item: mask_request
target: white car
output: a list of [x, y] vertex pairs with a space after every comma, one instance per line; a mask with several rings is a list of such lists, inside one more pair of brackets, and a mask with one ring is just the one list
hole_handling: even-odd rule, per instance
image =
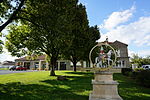
[[150, 65], [143, 65], [142, 68], [146, 70], [150, 70]]

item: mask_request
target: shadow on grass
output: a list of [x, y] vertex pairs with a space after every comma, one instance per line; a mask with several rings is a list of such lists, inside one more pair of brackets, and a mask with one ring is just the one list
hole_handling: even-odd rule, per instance
[[57, 85], [51, 86], [42, 85], [34, 84], [25, 85], [18, 82], [14, 82], [16, 83], [10, 83], [3, 85], [5, 84], [0, 84], [0, 100], [78, 100], [82, 99], [83, 100], [87, 100], [87, 97], [83, 95], [82, 97], [82, 95], [78, 95], [74, 93], [73, 92], [73, 91], [63, 88], [59, 88]]
[[87, 76], [88, 77], [82, 76], [67, 76], [67, 80], [60, 81], [58, 80], [47, 80], [41, 81], [47, 84], [49, 84], [57, 87], [58, 86], [62, 85], [67, 86], [70, 90], [75, 91], [81, 92], [86, 91], [91, 91], [92, 90], [91, 77]]
[[115, 74], [114, 75], [114, 80], [118, 81], [119, 83], [119, 87], [118, 85], [119, 89], [119, 93], [123, 99], [124, 100], [150, 100], [150, 89], [148, 88], [142, 87], [138, 85], [135, 81], [136, 80], [134, 80], [122, 75], [122, 74], [117, 73]]
[[[93, 73], [81, 72], [66, 72], [66, 73], [71, 76], [66, 76], [68, 80], [60, 81], [53, 79], [54, 80], [51, 79], [42, 81], [37, 84], [23, 84], [19, 82], [10, 83], [4, 84], [0, 84], [0, 100], [88, 100], [88, 97], [91, 90], [92, 92], [92, 87], [91, 80], [93, 77]], [[128, 78], [120, 74], [114, 74], [114, 80], [116, 80], [120, 83], [119, 86], [119, 93], [120, 93], [123, 100], [150, 100], [150, 89], [142, 87], [141, 87], [134, 82], [134, 80]], [[70, 74], [82, 75], [80, 76], [74, 76]]]
[[76, 74], [86, 76], [93, 76], [93, 72], [66, 72], [64, 73], [71, 74]]
[[85, 76], [67, 76], [67, 79], [69, 80], [60, 81], [52, 79], [41, 81], [40, 84], [23, 84], [19, 82], [10, 83], [4, 84], [0, 84], [0, 100], [88, 100], [89, 93], [92, 89], [91, 78], [92, 80], [92, 75], [90, 72], [88, 75], [85, 73], [77, 73]]

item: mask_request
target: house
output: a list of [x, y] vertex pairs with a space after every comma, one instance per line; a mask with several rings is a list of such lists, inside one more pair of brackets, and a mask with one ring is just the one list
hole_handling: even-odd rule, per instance
[[120, 68], [126, 67], [130, 67], [130, 65], [128, 53], [128, 45], [119, 41], [116, 40], [116, 41], [110, 44], [112, 47], [116, 48], [119, 53], [119, 55], [117, 57], [117, 62], [115, 67]]
[[108, 38], [105, 40], [107, 41], [101, 42], [98, 43], [106, 43], [106, 42], [115, 49], [116, 49], [118, 54], [117, 57], [117, 61], [115, 66], [112, 66], [116, 68], [130, 67], [130, 65], [128, 53], [128, 45], [119, 41], [115, 40], [117, 41], [112, 42], [108, 42]]
[[4, 68], [9, 68], [10, 66], [14, 66], [15, 64], [15, 62], [11, 61], [6, 61], [2, 62], [0, 66]]
[[[40, 55], [42, 56], [32, 57], [28, 57], [28, 56], [17, 59], [15, 59], [15, 65], [23, 66], [27, 68], [28, 69], [37, 69], [42, 70], [46, 68], [46, 69], [50, 68], [48, 67], [48, 63], [45, 59], [46, 56], [44, 55]], [[70, 61], [68, 60], [57, 60], [57, 64], [55, 69], [58, 70], [67, 70], [71, 69], [70, 66]]]

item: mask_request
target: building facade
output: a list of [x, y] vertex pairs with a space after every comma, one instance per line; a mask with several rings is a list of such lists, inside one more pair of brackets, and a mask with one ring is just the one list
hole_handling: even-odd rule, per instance
[[[17, 65], [25, 67], [28, 69], [35, 69], [42, 70], [50, 68], [49, 67], [48, 63], [45, 59], [45, 55], [41, 55], [43, 56], [39, 56], [34, 59], [35, 60], [31, 59], [33, 60], [28, 59], [28, 57], [23, 57], [15, 60], [15, 64], [17, 67]], [[68, 60], [57, 60], [57, 64], [55, 69], [58, 70], [67, 70], [71, 69], [70, 66], [70, 61]]]
[[15, 62], [11, 61], [4, 61], [4, 62], [0, 64], [0, 67], [7, 68], [11, 67], [9, 66], [14, 66], [15, 64]]
[[130, 67], [130, 65], [128, 53], [128, 45], [119, 41], [116, 40], [115, 42], [109, 44], [113, 47], [116, 48], [118, 53], [116, 65], [115, 67], [120, 68], [126, 67]]

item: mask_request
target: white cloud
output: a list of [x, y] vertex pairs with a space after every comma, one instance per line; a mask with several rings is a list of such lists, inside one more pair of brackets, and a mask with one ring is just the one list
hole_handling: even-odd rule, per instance
[[140, 50], [142, 51], [138, 51], [138, 54], [143, 57], [145, 57], [150, 56], [150, 50]]
[[[150, 23], [150, 16], [146, 17], [141, 17], [137, 20], [133, 22], [129, 22], [130, 19], [133, 15], [134, 10], [135, 12], [135, 8], [133, 5], [130, 9], [122, 11], [123, 12], [114, 12], [107, 18], [109, 19], [105, 19], [103, 24], [100, 25], [102, 26], [100, 30], [102, 30], [106, 31], [106, 33], [102, 33], [101, 36], [101, 38], [97, 41], [104, 41], [108, 35], [109, 41], [113, 41], [118, 40], [127, 44], [130, 46], [131, 44], [134, 45], [136, 46], [134, 47], [139, 47], [141, 49], [142, 47], [146, 47], [150, 49], [150, 27], [149, 29]], [[134, 48], [131, 52], [131, 50], [129, 50], [129, 56], [132, 56], [132, 53], [136, 53], [143, 57], [149, 55], [150, 55], [150, 50], [146, 49], [144, 49], [140, 51], [138, 51], [138, 48]], [[125, 24], [123, 23], [127, 22], [130, 24]]]
[[12, 57], [10, 53], [5, 49], [2, 50], [5, 51], [1, 54], [0, 55], [0, 62], [7, 61], [13, 61], [18, 58], [16, 57]]
[[133, 54], [138, 54], [134, 51], [128, 50], [128, 54], [130, 58], [131, 56], [132, 58]]
[[140, 19], [132, 23], [125, 25], [121, 25], [116, 27], [116, 28], [109, 31], [105, 34], [102, 37], [99, 41], [101, 41], [105, 40], [106, 36], [110, 37], [109, 38], [109, 40], [113, 41], [118, 40], [128, 44], [132, 42], [136, 44], [137, 46], [146, 45], [150, 45], [150, 27], [149, 29], [150, 23], [150, 17], [140, 17], [142, 18], [138, 18]]
[[135, 10], [135, 6], [130, 7], [132, 8], [122, 11], [118, 12], [114, 12], [108, 17], [109, 18], [104, 20], [104, 24], [101, 25], [102, 27], [108, 30], [110, 30], [114, 28], [118, 25], [122, 23], [126, 22], [132, 17], [133, 13]]

